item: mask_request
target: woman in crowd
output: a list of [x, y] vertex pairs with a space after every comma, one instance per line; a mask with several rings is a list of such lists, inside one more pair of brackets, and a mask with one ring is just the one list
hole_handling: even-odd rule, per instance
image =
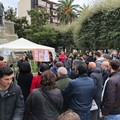
[[39, 88], [40, 87], [41, 79], [41, 74], [45, 71], [49, 69], [49, 66], [47, 64], [43, 63], [43, 65], [42, 63], [38, 71], [38, 75], [37, 75], [33, 77], [31, 86], [30, 91], [31, 92], [34, 90], [32, 89]]
[[49, 70], [46, 70], [46, 71], [42, 73], [41, 78], [41, 87], [32, 91], [32, 92], [29, 96], [26, 102], [25, 115], [25, 120], [30, 120], [28, 119], [35, 120], [57, 120], [57, 119], [62, 108], [63, 100], [60, 90], [57, 87], [56, 89], [55, 80], [56, 82], [56, 77], [54, 73]]
[[18, 80], [16, 81], [18, 81], [18, 85], [20, 86], [24, 97], [24, 101], [26, 101], [27, 97], [29, 96], [30, 92], [31, 83], [33, 78], [33, 74], [31, 72], [31, 68], [29, 62], [24, 62], [21, 64], [20, 71], [20, 72], [18, 76]]

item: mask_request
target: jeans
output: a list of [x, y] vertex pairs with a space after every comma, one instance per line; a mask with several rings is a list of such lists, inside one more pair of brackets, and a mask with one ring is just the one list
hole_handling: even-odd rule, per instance
[[120, 114], [116, 115], [109, 115], [105, 117], [105, 120], [120, 120]]
[[86, 112], [75, 112], [80, 116], [80, 120], [91, 120], [91, 116], [90, 111], [88, 112], [84, 111]]

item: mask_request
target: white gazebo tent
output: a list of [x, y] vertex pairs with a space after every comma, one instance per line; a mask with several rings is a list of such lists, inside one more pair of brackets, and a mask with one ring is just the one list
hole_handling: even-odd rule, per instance
[[55, 49], [54, 48], [42, 45], [40, 45], [30, 41], [23, 38], [19, 38], [21, 39], [18, 39], [8, 43], [0, 45], [0, 50], [6, 50], [15, 51], [13, 52], [18, 51], [29, 51], [37, 49], [49, 50], [52, 54], [54, 60], [55, 56]]

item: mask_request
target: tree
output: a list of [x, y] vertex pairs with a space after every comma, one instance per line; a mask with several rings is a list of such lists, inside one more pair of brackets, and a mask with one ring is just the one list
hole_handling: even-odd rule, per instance
[[26, 17], [21, 17], [23, 18], [18, 18], [14, 20], [15, 26], [14, 24], [15, 30], [15, 34], [16, 32], [19, 38], [24, 37], [25, 39], [27, 32], [26, 34], [26, 30], [29, 28], [28, 21], [27, 22]]
[[76, 23], [79, 24], [78, 28], [74, 30], [76, 31], [74, 35], [75, 37], [76, 44], [80, 46], [82, 50], [83, 49], [89, 50], [104, 49], [114, 49], [119, 48], [120, 42], [120, 25], [120, 20], [119, 22], [120, 16], [120, 1], [118, 0], [110, 0], [107, 2], [103, 3], [93, 6], [93, 8], [88, 10], [88, 11], [83, 12], [82, 16], [80, 16], [79, 21]]
[[31, 25], [35, 27], [39, 27], [43, 26], [47, 24], [50, 16], [48, 12], [47, 13], [47, 9], [43, 8], [36, 8], [34, 9], [30, 9], [32, 10], [28, 11], [28, 15], [30, 15], [31, 19]]
[[6, 11], [4, 11], [4, 16], [5, 20], [15, 21], [14, 20], [16, 19], [17, 9], [15, 8], [14, 10], [12, 7], [8, 7], [8, 10]]
[[[31, 21], [32, 19], [31, 25], [28, 25], [28, 20], [27, 22], [26, 17], [18, 18], [14, 17], [16, 15], [13, 15], [14, 11], [13, 8], [11, 12], [13, 14], [7, 14], [10, 12], [5, 12], [7, 13], [6, 15], [7, 17], [5, 18], [8, 20], [7, 18], [15, 23], [15, 31], [20, 39], [21, 36], [32, 41], [36, 43], [45, 45], [57, 48], [61, 46], [65, 49], [67, 46], [70, 51], [70, 48], [74, 46], [73, 36], [72, 31], [61, 32], [61, 31], [54, 29], [53, 25], [50, 27], [47, 26], [49, 18], [49, 15], [45, 9], [45, 11], [42, 9], [33, 9], [30, 11], [28, 11], [30, 16], [31, 16]], [[13, 17], [9, 17], [9, 16], [13, 16]], [[9, 11], [9, 10], [10, 9], [6, 10]]]
[[56, 6], [58, 7], [56, 11], [57, 13], [57, 17], [59, 22], [60, 20], [60, 23], [65, 24], [71, 23], [76, 17], [77, 19], [79, 12], [78, 14], [79, 10], [77, 8], [80, 6], [78, 5], [73, 5], [73, 1], [75, 0], [59, 0]]
[[82, 12], [89, 9], [89, 5], [87, 5], [83, 4], [83, 6], [80, 6], [80, 12]]
[[18, 18], [16, 17], [17, 11], [16, 7], [14, 10], [12, 7], [8, 7], [8, 10], [4, 11], [4, 14], [5, 20], [9, 20], [15, 23], [14, 28], [15, 28], [15, 32], [18, 36], [20, 38], [21, 37], [25, 37], [26, 36], [25, 31], [25, 30], [28, 26], [28, 20], [27, 22], [26, 17]]
[[61, 39], [58, 37], [59, 42], [60, 40], [59, 45], [63, 47], [63, 50], [67, 49], [68, 52], [71, 52], [71, 48], [74, 48], [74, 43], [72, 31], [68, 30], [68, 31], [63, 33], [63, 32], [58, 34], [62, 35], [61, 36]]
[[34, 9], [33, 9], [29, 11], [28, 12], [29, 16], [30, 14], [31, 20], [31, 25], [30, 29], [32, 30], [27, 31], [27, 33], [26, 38], [39, 44], [47, 45], [50, 46], [54, 47], [55, 45], [56, 37], [56, 33], [52, 28], [48, 28], [47, 29], [46, 24], [49, 23], [49, 19], [50, 15], [49, 14], [45, 8], [36, 8]]
[[33, 28], [31, 32], [28, 34], [27, 34], [26, 38], [36, 43], [45, 45], [53, 47], [55, 47], [56, 37], [56, 31], [54, 29], [45, 27], [40, 27], [42, 28], [37, 29], [39, 28], [35, 29], [37, 28]]

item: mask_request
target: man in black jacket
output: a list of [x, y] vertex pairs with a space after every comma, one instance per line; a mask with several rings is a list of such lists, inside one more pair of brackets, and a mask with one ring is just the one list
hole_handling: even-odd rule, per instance
[[116, 59], [115, 60], [111, 60], [110, 63], [110, 73], [108, 82], [106, 84], [104, 93], [103, 97], [102, 108], [102, 113], [104, 116], [108, 116], [106, 118], [106, 120], [120, 120], [120, 73], [118, 71], [120, 67], [120, 61]]
[[21, 120], [23, 119], [24, 107], [24, 102], [22, 93], [20, 88], [17, 84], [12, 82], [13, 78], [13, 72], [11, 68], [6, 66], [2, 66], [4, 67], [0, 67], [0, 120]]
[[94, 62], [89, 62], [88, 67], [89, 72], [89, 76], [94, 80], [95, 86], [95, 91], [96, 89], [94, 99], [98, 107], [98, 110], [95, 110], [91, 112], [92, 114], [92, 120], [99, 120], [100, 118], [99, 114], [101, 101], [102, 86], [103, 80], [102, 73], [100, 69], [96, 67], [96, 63]]

